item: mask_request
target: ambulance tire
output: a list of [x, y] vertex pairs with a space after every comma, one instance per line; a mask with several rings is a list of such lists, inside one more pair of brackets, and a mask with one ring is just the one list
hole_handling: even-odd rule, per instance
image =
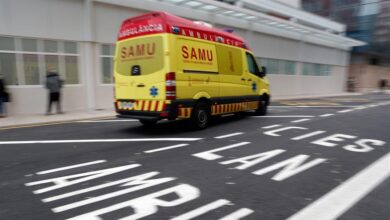
[[211, 117], [210, 113], [210, 109], [208, 105], [204, 102], [199, 102], [195, 107], [192, 113], [191, 117], [189, 121], [190, 122], [190, 126], [192, 129], [199, 130], [206, 128], [209, 125]]
[[266, 115], [267, 113], [269, 101], [268, 101], [267, 97], [263, 96], [262, 96], [259, 102], [260, 102], [258, 108], [255, 112], [256, 115], [261, 116]]
[[155, 120], [141, 120], [143, 119], [139, 120], [139, 121], [143, 126], [148, 127], [152, 127], [156, 125], [157, 121]]

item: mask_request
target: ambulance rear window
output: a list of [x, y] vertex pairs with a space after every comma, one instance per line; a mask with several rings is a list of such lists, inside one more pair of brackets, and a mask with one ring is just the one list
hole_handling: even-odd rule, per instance
[[151, 74], [157, 72], [163, 68], [163, 38], [160, 36], [153, 36], [151, 37], [143, 37], [134, 39], [130, 39], [121, 41], [117, 43], [117, 49], [115, 69], [116, 72], [122, 75], [131, 76], [146, 75]]

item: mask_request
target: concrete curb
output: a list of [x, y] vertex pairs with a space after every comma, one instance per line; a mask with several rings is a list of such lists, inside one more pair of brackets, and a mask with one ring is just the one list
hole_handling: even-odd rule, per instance
[[[75, 115], [68, 118], [56, 118], [40, 119], [42, 120], [36, 119], [32, 120], [35, 116], [26, 117], [26, 121], [24, 122], [9, 122], [4, 125], [3, 126], [3, 122], [0, 126], [0, 130], [4, 130], [16, 128], [30, 127], [47, 125], [51, 125], [67, 123], [71, 123], [76, 121], [87, 120], [99, 120], [113, 118], [116, 116], [116, 113], [112, 112], [114, 113], [103, 114], [99, 116], [98, 115], [88, 116], [83, 116], [85, 115], [79, 116]], [[0, 124], [2, 121], [2, 119], [0, 119]], [[67, 115], [72, 114], [71, 112]], [[50, 116], [45, 116], [48, 117], [52, 117]]]

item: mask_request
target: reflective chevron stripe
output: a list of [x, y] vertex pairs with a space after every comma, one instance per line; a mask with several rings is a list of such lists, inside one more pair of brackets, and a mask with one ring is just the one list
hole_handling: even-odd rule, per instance
[[193, 108], [179, 108], [178, 115], [179, 118], [189, 118], [191, 117], [192, 109]]
[[258, 108], [259, 102], [257, 101], [252, 101], [248, 102], [244, 102], [238, 103], [226, 104], [212, 105], [211, 110], [212, 111], [211, 114], [214, 115], [230, 113], [237, 112], [241, 111], [254, 110]]

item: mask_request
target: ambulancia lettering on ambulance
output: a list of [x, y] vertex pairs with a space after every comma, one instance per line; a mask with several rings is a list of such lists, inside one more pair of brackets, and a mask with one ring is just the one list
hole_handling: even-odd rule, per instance
[[145, 59], [145, 58], [154, 56], [156, 51], [156, 47], [155, 43], [145, 43], [147, 44], [131, 45], [127, 47], [126, 46], [121, 48], [121, 56], [122, 60], [127, 60], [136, 59], [140, 58]]
[[136, 35], [151, 33], [156, 33], [163, 32], [163, 25], [161, 24], [148, 24], [146, 25], [140, 25], [136, 27], [125, 28], [125, 29], [120, 31], [118, 38], [120, 38], [120, 39]]
[[239, 47], [243, 47], [243, 43], [226, 37], [225, 38], [214, 34], [212, 33], [198, 31], [192, 30], [188, 28], [183, 28], [175, 27], [172, 29], [181, 30], [176, 34], [180, 33], [180, 35], [192, 37], [200, 39], [206, 40], [223, 43], [230, 45]]

